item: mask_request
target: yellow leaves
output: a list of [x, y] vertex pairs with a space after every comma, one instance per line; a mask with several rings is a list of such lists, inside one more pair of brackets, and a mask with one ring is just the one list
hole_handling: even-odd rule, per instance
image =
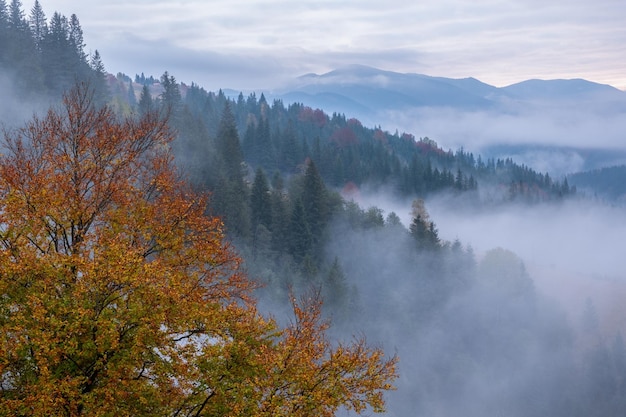
[[324, 335], [329, 325], [321, 319], [320, 302], [314, 298], [303, 303], [293, 303], [294, 323], [283, 330], [257, 312], [251, 293], [255, 286], [240, 269], [240, 260], [225, 242], [220, 219], [205, 217], [206, 199], [195, 194], [176, 177], [167, 145], [172, 138], [165, 121], [151, 114], [139, 119], [118, 120], [109, 109], [91, 108], [89, 92], [80, 87], [65, 96], [65, 113], [52, 111], [43, 119], [35, 119], [15, 136], [5, 138], [7, 153], [0, 157], [0, 376], [4, 389], [0, 391], [0, 415], [131, 416], [211, 415], [230, 416], [331, 416], [341, 405], [361, 412], [367, 405], [378, 411], [384, 406], [382, 392], [395, 377], [395, 359], [387, 360], [379, 350], [369, 350], [362, 341], [333, 348]]

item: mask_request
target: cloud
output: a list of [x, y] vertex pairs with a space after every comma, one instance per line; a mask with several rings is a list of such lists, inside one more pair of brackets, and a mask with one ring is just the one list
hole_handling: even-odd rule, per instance
[[[402, 0], [391, 0], [386, 2], [360, 1], [333, 2], [329, 1], [213, 1], [209, 4], [199, 1], [118, 1], [97, 3], [50, 0], [43, 7], [69, 13], [77, 13], [85, 30], [85, 37], [89, 48], [107, 52], [110, 62], [126, 62], [125, 68], [133, 59], [123, 51], [127, 33], [147, 42], [165, 39], [170, 46], [189, 52], [240, 56], [267, 56], [279, 63], [284, 71], [293, 70], [292, 77], [308, 72], [322, 72], [347, 63], [359, 63], [405, 72], [423, 72], [433, 75], [453, 77], [473, 76], [499, 86], [531, 78], [585, 78], [626, 88], [626, 80], [622, 70], [625, 57], [626, 29], [622, 26], [626, 5], [619, 1], [605, 0], [592, 4], [580, 1], [547, 3], [529, 0], [475, 2], [454, 0], [408, 3]], [[157, 47], [149, 53], [163, 60], [173, 59]], [[266, 79], [261, 68], [259, 84]], [[195, 71], [195, 79], [202, 74]]]
[[[621, 256], [623, 236], [626, 235], [626, 214], [623, 210], [588, 201], [568, 201], [557, 205], [503, 205], [480, 210], [469, 209], [458, 199], [429, 198], [425, 204], [441, 238], [450, 241], [457, 239], [473, 247], [478, 262], [477, 276], [468, 276], [465, 268], [458, 281], [450, 284], [448, 276], [432, 266], [432, 253], [425, 256], [410, 251], [414, 244], [407, 234], [386, 230], [356, 232], [335, 225], [327, 251], [330, 257], [338, 256], [350, 286], [355, 285], [361, 307], [350, 325], [363, 331], [371, 342], [382, 344], [386, 350], [397, 352], [400, 358], [400, 378], [397, 391], [389, 394], [390, 414], [487, 416], [496, 409], [510, 416], [571, 415], [562, 401], [573, 396], [583, 406], [597, 407], [600, 403], [578, 395], [585, 392], [585, 383], [596, 383], [584, 372], [590, 364], [582, 356], [585, 346], [599, 343], [595, 333], [584, 333], [580, 326], [587, 298], [591, 298], [597, 310], [602, 337], [610, 341], [623, 326], [623, 295], [626, 294], [626, 259]], [[525, 276], [515, 261], [522, 261], [533, 283], [528, 298], [514, 296], [499, 289], [506, 288], [505, 281], [510, 275], [496, 262], [495, 274], [488, 282], [480, 264], [493, 248], [506, 248], [499, 253], [513, 252], [506, 265], [516, 265], [520, 277]], [[381, 193], [368, 195], [363, 191], [359, 198], [366, 208], [371, 203], [388, 210], [392, 209], [404, 219], [411, 208], [410, 201], [398, 201]], [[449, 298], [440, 298], [442, 289], [453, 284], [454, 291]], [[489, 287], [489, 282], [501, 282], [505, 287]]]
[[[562, 174], [574, 172], [583, 167], [585, 158], [580, 154], [580, 150], [602, 149], [620, 151], [623, 158], [626, 147], [624, 132], [626, 132], [626, 119], [624, 111], [593, 110], [592, 103], [586, 106], [569, 106], [561, 103], [553, 105], [529, 106], [493, 111], [465, 111], [437, 108], [423, 108], [397, 112], [388, 112], [375, 117], [383, 127], [392, 130], [397, 129], [411, 133], [418, 137], [426, 136], [438, 142], [440, 146], [454, 150], [462, 147], [466, 150], [478, 154], [489, 152], [489, 148], [504, 145], [509, 146], [536, 147], [532, 152], [527, 149], [516, 154], [516, 161], [528, 165], [537, 170], [555, 172]], [[562, 148], [556, 153], [553, 148]]]

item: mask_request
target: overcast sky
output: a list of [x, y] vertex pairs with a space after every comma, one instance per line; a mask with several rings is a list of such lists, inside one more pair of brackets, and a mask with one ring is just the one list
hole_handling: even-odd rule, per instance
[[[76, 12], [84, 31], [88, 50], [99, 49], [109, 73], [123, 72], [132, 76], [137, 73], [158, 76], [167, 70], [179, 80], [188, 83], [193, 81], [210, 90], [221, 88], [270, 90], [284, 81], [309, 72], [322, 73], [347, 64], [364, 64], [387, 70], [459, 78], [472, 76], [492, 85], [503, 86], [527, 79], [582, 78], [626, 89], [626, 0], [340, 0], [291, 0], [106, 0], [40, 0], [48, 19], [55, 10], [68, 16]], [[35, 1], [23, 0], [27, 15]]]

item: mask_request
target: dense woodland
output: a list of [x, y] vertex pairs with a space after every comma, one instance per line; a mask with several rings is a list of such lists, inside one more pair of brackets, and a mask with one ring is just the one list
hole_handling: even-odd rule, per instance
[[624, 179], [626, 176], [626, 165], [619, 165], [617, 166], [607, 167], [585, 172], [572, 174], [568, 176], [570, 180], [593, 197], [609, 201], [613, 203], [623, 204], [626, 199], [626, 186]]
[[[503, 248], [494, 249], [479, 260], [463, 242], [442, 240], [426, 206], [431, 195], [450, 195], [450, 203], [482, 211], [512, 204], [557, 204], [577, 192], [564, 180], [555, 179], [507, 159], [483, 159], [464, 149], [454, 151], [441, 149], [434, 140], [365, 126], [348, 115], [329, 114], [301, 103], [268, 102], [263, 94], [234, 97], [178, 82], [173, 74], [105, 76], [100, 56], [86, 56], [77, 16], [68, 19], [57, 13], [47, 22], [38, 2], [27, 17], [19, 2], [0, 2], [0, 68], [29, 93], [56, 97], [78, 79], [91, 82], [102, 105], [105, 101], [120, 117], [138, 117], [158, 112], [178, 134], [171, 144], [178, 168], [196, 190], [210, 196], [207, 213], [223, 220], [227, 236], [244, 260], [248, 275], [264, 286], [256, 292], [262, 307], [279, 315], [290, 303], [290, 295], [319, 291], [334, 336], [364, 332], [370, 340], [398, 353], [400, 360], [398, 390], [389, 395], [388, 407], [391, 415], [423, 415], [594, 416], [621, 415], [626, 409], [626, 348], [620, 334], [603, 334], [595, 316], [593, 303], [590, 299], [579, 322], [571, 323], [556, 304], [537, 292], [519, 257]], [[378, 207], [361, 207], [351, 199], [359, 193], [383, 191], [414, 203], [410, 206], [411, 224], [403, 225], [397, 213], [386, 213]]]
[[0, 0], [0, 71], [14, 81], [14, 91], [19, 92], [21, 98], [26, 99], [30, 97], [45, 98], [58, 98], [78, 81], [88, 81], [97, 92], [99, 102], [104, 103], [107, 99], [106, 75], [102, 59], [96, 49], [92, 55], [86, 54], [82, 28], [77, 16], [73, 13], [69, 18], [58, 12], [54, 12], [48, 20], [40, 3], [36, 1], [29, 13], [23, 10], [22, 2], [18, 0], [8, 1]]

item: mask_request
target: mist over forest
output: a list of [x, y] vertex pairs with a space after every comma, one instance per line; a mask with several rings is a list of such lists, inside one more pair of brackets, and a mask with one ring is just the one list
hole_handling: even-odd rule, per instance
[[[0, 117], [7, 132], [55, 102], [74, 79], [90, 82], [98, 100], [122, 116], [137, 116], [156, 111], [166, 115], [177, 136], [172, 144], [178, 169], [197, 191], [210, 195], [209, 214], [222, 218], [228, 240], [242, 257], [247, 274], [262, 286], [256, 292], [261, 310], [287, 323], [291, 297], [317, 291], [324, 300], [323, 314], [332, 322], [329, 333], [334, 344], [361, 335], [374, 345], [399, 358], [397, 389], [386, 393], [388, 416], [608, 416], [626, 413], [626, 349], [623, 338], [626, 316], [622, 301], [626, 291], [626, 260], [622, 255], [626, 224], [622, 193], [601, 194], [601, 183], [567, 175], [593, 168], [622, 164], [626, 159], [589, 161], [581, 150], [592, 141], [597, 148], [623, 150], [624, 120], [601, 107], [593, 109], [594, 119], [573, 104], [546, 112], [524, 109], [514, 115], [427, 107], [389, 113], [383, 123], [394, 124], [402, 131], [363, 122], [355, 115], [331, 111], [305, 103], [269, 99], [261, 92], [231, 96], [180, 81], [166, 71], [161, 75], [107, 73], [99, 55], [86, 56], [71, 24], [59, 15], [57, 23], [67, 42], [42, 44], [41, 57], [78, 54], [79, 67], [35, 61], [16, 47], [0, 54]], [[498, 151], [496, 146], [525, 144], [521, 153]], [[13, 45], [13, 38], [3, 37], [0, 45]], [[22, 45], [36, 46], [21, 37]]]

